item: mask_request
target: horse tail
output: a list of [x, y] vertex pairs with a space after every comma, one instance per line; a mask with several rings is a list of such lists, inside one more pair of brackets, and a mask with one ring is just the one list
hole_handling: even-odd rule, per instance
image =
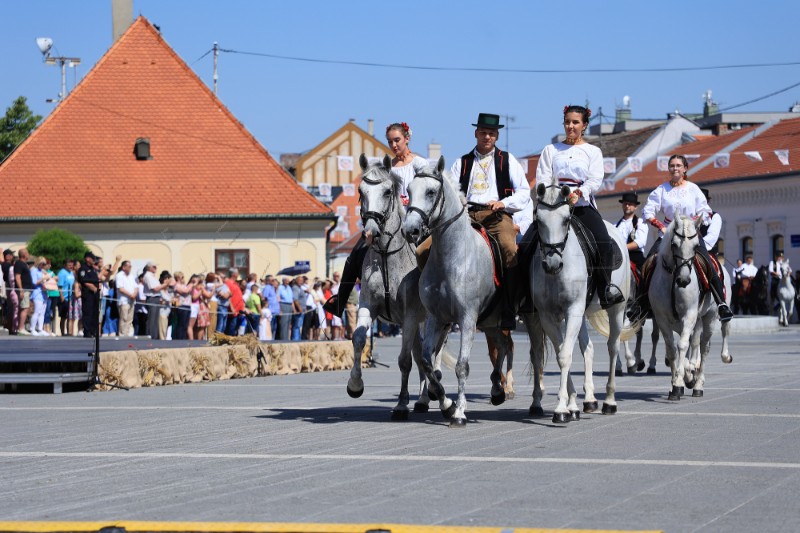
[[457, 362], [457, 357], [447, 349], [445, 344], [440, 351], [442, 364], [449, 369], [455, 369]]
[[[608, 312], [600, 308], [594, 311], [587, 311], [587, 318], [593, 329], [603, 336], [608, 338], [610, 334], [610, 328]], [[637, 333], [642, 326], [646, 318], [635, 322], [624, 325], [620, 332], [619, 340], [623, 342], [627, 341], [635, 337]]]

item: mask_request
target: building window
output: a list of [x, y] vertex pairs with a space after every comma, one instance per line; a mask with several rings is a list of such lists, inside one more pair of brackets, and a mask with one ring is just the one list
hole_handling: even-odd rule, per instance
[[771, 240], [771, 250], [772, 254], [770, 259], [774, 258], [778, 253], [783, 253], [784, 249], [784, 239], [783, 235], [774, 235]]
[[227, 273], [230, 268], [236, 268], [241, 276], [245, 277], [250, 273], [249, 258], [249, 250], [243, 249], [230, 249], [226, 250], [215, 250], [215, 271], [218, 273], [223, 272]]
[[741, 257], [745, 260], [747, 256], [753, 255], [753, 241], [752, 237], [744, 237], [741, 241], [741, 249], [742, 253]]

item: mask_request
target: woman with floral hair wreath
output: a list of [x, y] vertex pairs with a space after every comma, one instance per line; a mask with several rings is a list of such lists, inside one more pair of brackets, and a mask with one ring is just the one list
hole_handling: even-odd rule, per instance
[[573, 208], [573, 213], [594, 236], [599, 251], [600, 275], [597, 279], [597, 290], [600, 303], [604, 309], [625, 300], [619, 287], [610, 282], [613, 269], [613, 245], [604, 221], [597, 209], [593, 196], [601, 187], [604, 174], [602, 153], [599, 148], [588, 143], [584, 138], [591, 114], [591, 109], [577, 105], [566, 105], [563, 110], [563, 125], [566, 138], [561, 142], [550, 144], [543, 150], [538, 163], [536, 175], [537, 188], [542, 185], [547, 186], [556, 183], [560, 186], [569, 186], [571, 191], [567, 201]]
[[[412, 153], [408, 145], [413, 132], [406, 122], [391, 123], [386, 129], [386, 140], [394, 156], [392, 160], [392, 174], [400, 178], [401, 186], [399, 191], [403, 205], [407, 205], [408, 200], [407, 193], [408, 184], [413, 180], [416, 169], [427, 164], [427, 160], [418, 155]], [[369, 247], [363, 234], [354, 247], [346, 261], [342, 274], [338, 293], [326, 301], [323, 307], [326, 311], [340, 317], [344, 312], [348, 298], [358, 278], [361, 274], [363, 262]]]

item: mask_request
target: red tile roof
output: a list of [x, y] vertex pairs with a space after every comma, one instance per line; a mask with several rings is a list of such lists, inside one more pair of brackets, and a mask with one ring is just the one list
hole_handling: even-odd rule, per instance
[[[0, 220], [55, 219], [246, 217], [333, 218], [329, 208], [311, 196], [291, 178], [170, 47], [150, 22], [140, 16], [59, 106], [0, 166], [4, 205]], [[134, 154], [135, 141], [141, 137], [149, 138], [152, 160], [137, 160]]]

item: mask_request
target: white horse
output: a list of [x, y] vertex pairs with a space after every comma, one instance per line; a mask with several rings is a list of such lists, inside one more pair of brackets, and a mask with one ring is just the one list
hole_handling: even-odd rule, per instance
[[[695, 251], [697, 246], [703, 246], [697, 227], [703, 222], [699, 217], [696, 221], [679, 215], [670, 223], [659, 247], [657, 263], [654, 267], [648, 293], [654, 317], [665, 342], [667, 362], [671, 370], [671, 389], [667, 399], [674, 401], [680, 400], [686, 386], [694, 389], [693, 397], [703, 397], [705, 359], [710, 349], [710, 341], [715, 323], [718, 319], [717, 306], [710, 293], [702, 294], [699, 280], [695, 265]], [[730, 320], [721, 324], [722, 346], [721, 358], [724, 363], [729, 363], [733, 360], [728, 350], [728, 338], [730, 330]], [[731, 293], [729, 276], [724, 277], [726, 301], [730, 301]], [[679, 337], [676, 347], [673, 332], [677, 333]]]
[[[534, 303], [545, 332], [556, 347], [561, 376], [557, 405], [553, 418], [553, 423], [563, 423], [579, 419], [580, 414], [575, 400], [576, 394], [570, 375], [573, 349], [586, 315], [598, 331], [606, 336], [609, 356], [608, 379], [604, 404], [602, 410], [603, 414], [614, 414], [617, 409], [615, 397], [615, 366], [619, 351], [619, 341], [623, 332], [625, 303], [614, 304], [607, 311], [601, 310], [596, 297], [587, 309], [588, 274], [586, 260], [577, 236], [571, 230], [572, 208], [567, 201], [570, 191], [569, 186], [560, 187], [555, 179], [551, 185], [539, 184], [536, 191], [538, 199], [537, 212], [539, 243], [531, 268], [532, 280], [540, 280], [537, 284], [532, 283]], [[620, 287], [626, 301], [630, 291], [630, 268], [626, 243], [612, 225], [606, 222], [609, 234], [620, 249], [622, 263], [612, 274], [612, 283]], [[584, 354], [586, 369], [584, 384], [584, 412], [593, 412], [596, 408], [590, 356]], [[627, 366], [635, 366], [635, 360], [629, 359]], [[565, 321], [565, 333], [561, 331], [561, 323]], [[624, 331], [625, 335], [632, 335], [634, 331]]]
[[788, 326], [794, 312], [796, 292], [795, 288], [792, 282], [791, 270], [788, 258], [781, 262], [781, 280], [778, 289], [778, 299], [780, 307], [779, 325]]
[[[408, 405], [409, 401], [408, 382], [412, 364], [412, 355], [417, 364], [420, 377], [420, 396], [414, 407], [415, 412], [426, 412], [430, 401], [421, 362], [421, 342], [419, 336], [419, 326], [425, 316], [425, 310], [420, 300], [418, 287], [420, 275], [413, 246], [408, 243], [401, 234], [403, 211], [399, 192], [400, 182], [391, 172], [391, 161], [387, 155], [381, 163], [369, 164], [364, 154], [358, 159], [363, 173], [359, 188], [364, 234], [370, 247], [366, 255], [362, 269], [357, 325], [353, 334], [354, 362], [347, 385], [347, 393], [355, 399], [363, 394], [364, 386], [362, 378], [361, 358], [373, 320], [377, 316], [384, 322], [402, 325], [403, 333], [402, 344], [397, 363], [401, 371], [401, 388], [397, 404], [392, 411], [392, 420], [407, 420], [409, 415]], [[438, 370], [438, 358], [435, 365]]]
[[[493, 304], [496, 291], [492, 253], [484, 238], [472, 228], [463, 199], [452, 183], [449, 171], [445, 170], [444, 158], [440, 156], [439, 163], [418, 171], [408, 190], [410, 200], [403, 230], [409, 240], [418, 242], [424, 233], [422, 227], [427, 227], [431, 234], [430, 253], [420, 279], [419, 294], [427, 313], [423, 338], [423, 364], [431, 393], [438, 398], [443, 415], [450, 420], [450, 427], [462, 427], [466, 425], [466, 382], [469, 372], [469, 359], [479, 316]], [[455, 403], [448, 398], [431, 364], [431, 355], [439, 350], [454, 323], [459, 325], [461, 340], [455, 371], [458, 381], [458, 397]], [[499, 308], [481, 322], [481, 329], [493, 340], [499, 351], [492, 377], [492, 403], [496, 405], [506, 400], [500, 377], [503, 363], [510, 350], [508, 338], [499, 330]]]

